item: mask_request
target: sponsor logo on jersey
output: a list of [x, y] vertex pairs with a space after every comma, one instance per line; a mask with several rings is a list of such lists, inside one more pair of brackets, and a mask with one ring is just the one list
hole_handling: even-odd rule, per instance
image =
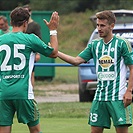
[[4, 78], [2, 79], [13, 79], [11, 78], [17, 79], [24, 78], [26, 76], [24, 75], [6, 75], [2, 77]]
[[113, 70], [112, 72], [110, 71], [106, 72], [98, 72], [98, 80], [102, 81], [113, 80], [116, 78], [115, 72]]
[[114, 59], [112, 59], [112, 57], [108, 55], [106, 55], [102, 56], [99, 60], [99, 63], [102, 68], [106, 69], [110, 67], [114, 64]]

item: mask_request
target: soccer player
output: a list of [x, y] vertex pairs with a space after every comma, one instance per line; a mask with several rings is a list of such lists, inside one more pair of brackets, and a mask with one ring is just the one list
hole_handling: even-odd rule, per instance
[[[128, 133], [128, 127], [132, 125], [132, 120], [131, 107], [130, 105], [132, 101], [133, 78], [133, 54], [131, 45], [128, 41], [123, 38], [113, 35], [112, 31], [114, 27], [116, 19], [114, 14], [110, 11], [101, 11], [103, 12], [99, 12], [96, 14], [97, 20], [97, 27], [100, 38], [100, 39], [93, 40], [77, 57], [73, 57], [68, 55], [61, 52], [58, 52], [58, 57], [65, 61], [74, 65], [78, 65], [86, 62], [93, 58], [96, 66], [96, 71], [98, 79], [98, 83], [95, 95], [92, 104], [89, 117], [89, 122], [88, 122], [91, 126], [91, 132], [94, 133], [103, 133], [105, 127], [106, 128], [110, 128], [111, 124], [111, 117], [117, 133]], [[126, 74], [128, 65], [130, 73], [128, 84], [128, 86], [127, 87]]]
[[17, 118], [19, 123], [22, 123], [27, 124], [28, 128], [29, 126], [30, 133], [41, 133], [41, 131], [39, 121], [39, 113], [37, 104], [35, 100], [34, 99], [33, 87], [31, 81], [31, 75], [34, 64], [35, 52], [41, 53], [41, 54], [52, 58], [56, 58], [58, 53], [57, 26], [58, 28], [59, 21], [59, 17], [57, 12], [53, 12], [52, 16], [51, 17], [50, 22], [44, 21], [48, 27], [50, 31], [50, 46], [44, 43], [40, 38], [33, 34], [28, 34], [22, 33], [26, 31], [28, 24], [28, 22], [30, 15], [28, 11], [21, 7], [17, 7], [11, 12], [10, 16], [11, 20], [11, 24], [13, 28], [12, 32], [0, 36], [0, 112], [1, 110], [0, 117], [0, 133], [11, 133], [11, 129], [13, 122], [13, 118], [16, 111]]

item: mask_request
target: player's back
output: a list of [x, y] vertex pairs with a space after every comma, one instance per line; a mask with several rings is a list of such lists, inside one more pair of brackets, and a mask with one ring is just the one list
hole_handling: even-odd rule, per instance
[[32, 89], [31, 80], [31, 74], [33, 67], [34, 63], [34, 59], [35, 55], [31, 47], [31, 43], [32, 43], [30, 35], [19, 32], [14, 33], [12, 32], [13, 33], [8, 33], [1, 36], [0, 37], [0, 64], [1, 68], [0, 81], [0, 99], [33, 99], [34, 97]]

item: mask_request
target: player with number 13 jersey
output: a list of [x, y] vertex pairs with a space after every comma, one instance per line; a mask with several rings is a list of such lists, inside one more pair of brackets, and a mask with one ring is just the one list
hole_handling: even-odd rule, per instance
[[123, 98], [123, 96], [126, 90], [125, 88], [127, 87], [126, 79], [127, 67], [126, 65], [130, 65], [133, 64], [133, 60], [132, 49], [131, 45], [128, 41], [123, 39], [123, 38], [116, 36], [114, 36], [107, 44], [105, 43], [104, 42], [102, 38], [100, 39], [93, 40], [90, 44], [88, 44], [87, 48], [81, 53], [78, 55], [87, 61], [92, 58], [93, 58], [96, 65], [96, 70], [98, 81], [97, 89], [95, 95], [94, 100], [103, 101], [109, 101], [122, 100]]

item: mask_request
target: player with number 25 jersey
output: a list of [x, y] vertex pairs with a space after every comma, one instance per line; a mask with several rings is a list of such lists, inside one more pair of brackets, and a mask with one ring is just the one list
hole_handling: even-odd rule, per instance
[[14, 32], [6, 34], [0, 36], [0, 62], [1, 66], [0, 68], [1, 72], [0, 77], [0, 100], [9, 99], [34, 99], [33, 88], [32, 90], [31, 79], [31, 74], [34, 64], [35, 53], [33, 52], [35, 51], [42, 54], [46, 56], [48, 56], [52, 53], [53, 49], [47, 45], [36, 36], [33, 34], [26, 34], [22, 32]]

